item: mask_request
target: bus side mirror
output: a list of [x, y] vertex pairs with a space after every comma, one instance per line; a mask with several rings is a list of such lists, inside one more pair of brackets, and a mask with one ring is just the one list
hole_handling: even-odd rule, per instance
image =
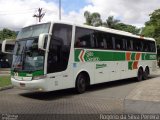
[[46, 46], [45, 46], [47, 43], [48, 37], [51, 35], [47, 33], [44, 33], [39, 35], [38, 45], [38, 49], [44, 50], [45, 51], [46, 50]]
[[12, 54], [12, 52], [14, 48], [15, 40], [11, 39], [9, 40], [4, 40], [2, 43], [2, 52], [8, 54]]

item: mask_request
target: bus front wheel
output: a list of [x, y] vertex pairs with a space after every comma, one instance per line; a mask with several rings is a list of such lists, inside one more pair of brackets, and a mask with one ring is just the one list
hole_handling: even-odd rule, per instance
[[86, 79], [87, 77], [83, 74], [79, 74], [76, 80], [76, 91], [80, 94], [85, 92], [86, 90]]

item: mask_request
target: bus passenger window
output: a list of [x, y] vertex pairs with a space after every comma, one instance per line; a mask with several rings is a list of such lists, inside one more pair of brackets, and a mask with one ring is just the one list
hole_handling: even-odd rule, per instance
[[131, 40], [126, 40], [126, 50], [130, 51], [133, 50], [132, 43], [134, 42]]
[[145, 41], [143, 47], [143, 51], [145, 52], [149, 52], [149, 43]]
[[93, 43], [94, 43], [92, 39], [93, 30], [85, 29], [86, 28], [81, 28], [77, 27], [76, 30], [75, 45], [76, 48], [81, 48], [79, 47], [86, 48], [93, 48], [94, 47]]
[[142, 51], [142, 44], [140, 40], [136, 39], [134, 39], [133, 42], [133, 47], [134, 51]]
[[123, 40], [120, 36], [116, 36], [115, 39], [115, 48], [118, 50], [124, 50], [123, 44]]
[[103, 44], [105, 49], [107, 49], [108, 48], [108, 44], [105, 38], [103, 38]]
[[100, 48], [104, 48], [104, 42], [102, 40], [100, 43]]
[[103, 32], [99, 31], [96, 31], [94, 34], [94, 40], [96, 44], [96, 48], [103, 49], [105, 48], [105, 43], [103, 42], [105, 42], [103, 38]]
[[106, 49], [113, 49], [113, 43], [112, 36], [108, 33], [104, 33], [103, 36], [104, 45]]
[[121, 47], [120, 44], [117, 43], [116, 45], [116, 49], [120, 50]]
[[155, 43], [154, 42], [150, 42], [151, 53], [152, 52], [156, 52]]

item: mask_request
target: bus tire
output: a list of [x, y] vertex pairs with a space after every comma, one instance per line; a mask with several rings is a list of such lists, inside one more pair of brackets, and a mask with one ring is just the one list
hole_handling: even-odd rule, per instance
[[143, 73], [143, 78], [144, 80], [148, 79], [149, 73], [149, 69], [150, 68], [146, 67], [144, 72]]
[[143, 69], [141, 68], [139, 68], [137, 75], [137, 81], [142, 81], [143, 77]]
[[87, 85], [86, 82], [86, 78], [87, 78], [84, 74], [80, 73], [82, 74], [79, 74], [76, 80], [76, 89], [77, 93], [81, 94], [85, 92], [86, 90]]

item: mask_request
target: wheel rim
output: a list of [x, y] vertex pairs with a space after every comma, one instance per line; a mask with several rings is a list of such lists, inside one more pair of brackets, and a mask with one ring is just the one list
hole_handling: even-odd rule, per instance
[[78, 85], [80, 90], [83, 91], [85, 90], [85, 80], [82, 76], [79, 81], [79, 85]]

